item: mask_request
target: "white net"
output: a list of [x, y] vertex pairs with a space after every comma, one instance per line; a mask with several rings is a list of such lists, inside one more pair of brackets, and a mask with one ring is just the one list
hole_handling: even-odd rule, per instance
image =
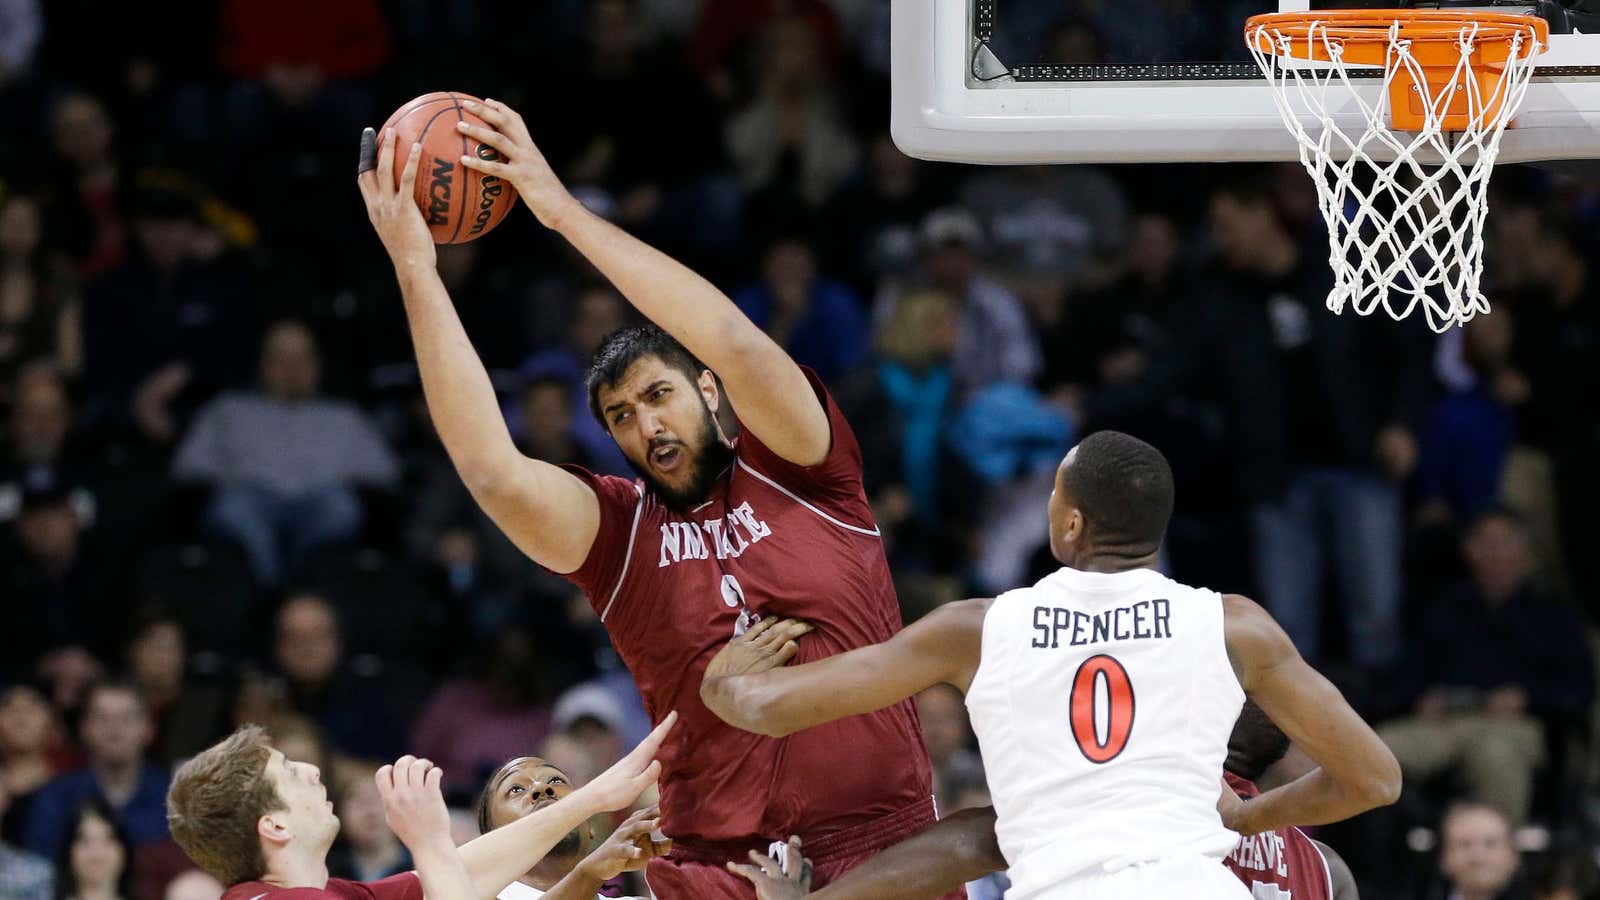
[[[1382, 309], [1397, 321], [1421, 306], [1432, 329], [1443, 331], [1489, 309], [1480, 287], [1488, 187], [1501, 138], [1531, 82], [1537, 50], [1534, 30], [1513, 35], [1508, 61], [1487, 94], [1474, 73], [1474, 54], [1480, 34], [1477, 24], [1463, 24], [1452, 40], [1460, 58], [1446, 82], [1436, 70], [1432, 82], [1397, 21], [1390, 29], [1380, 91], [1375, 78], [1353, 78], [1343, 59], [1345, 48], [1329, 22], [1316, 22], [1289, 33], [1264, 24], [1248, 35], [1251, 50], [1269, 82], [1280, 114], [1299, 145], [1300, 159], [1314, 181], [1329, 232], [1330, 262], [1336, 281], [1326, 303], [1337, 314], [1348, 304], [1361, 316]], [[1395, 131], [1390, 124], [1390, 88], [1397, 78], [1409, 80], [1424, 113], [1420, 131]], [[1456, 130], [1446, 131], [1446, 116], [1465, 112], [1465, 124], [1449, 123]], [[1307, 63], [1320, 57], [1331, 62]]]

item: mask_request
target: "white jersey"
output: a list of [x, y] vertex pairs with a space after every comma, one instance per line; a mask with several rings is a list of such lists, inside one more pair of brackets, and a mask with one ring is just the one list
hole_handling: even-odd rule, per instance
[[1228, 741], [1245, 698], [1225, 651], [1222, 597], [1216, 592], [1184, 586], [1149, 568], [1106, 575], [1063, 568], [1033, 585], [995, 598], [984, 620], [980, 663], [966, 698], [996, 810], [998, 842], [1009, 864], [1015, 900], [1040, 897], [1073, 878], [1102, 876], [1132, 865], [1183, 857], [1224, 859], [1236, 846], [1239, 836], [1225, 829], [1216, 810]]
[[[545, 892], [540, 891], [522, 882], [518, 881], [510, 884], [497, 895], [499, 900], [536, 900], [545, 896]], [[601, 895], [597, 895], [596, 900], [610, 900]], [[642, 898], [621, 898], [621, 900], [642, 900]]]

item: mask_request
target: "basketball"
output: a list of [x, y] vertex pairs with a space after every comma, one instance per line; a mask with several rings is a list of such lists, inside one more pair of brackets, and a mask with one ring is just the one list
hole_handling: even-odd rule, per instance
[[401, 106], [384, 124], [379, 139], [392, 127], [396, 135], [394, 178], [398, 187], [405, 158], [412, 143], [421, 143], [422, 151], [415, 187], [415, 198], [436, 243], [453, 244], [469, 242], [483, 236], [499, 224], [517, 201], [515, 189], [499, 177], [474, 172], [461, 164], [460, 157], [469, 153], [490, 160], [499, 159], [499, 152], [487, 145], [475, 143], [457, 130], [457, 123], [463, 121], [482, 127], [490, 127], [461, 106], [463, 100], [481, 101], [470, 95], [454, 92], [433, 92], [418, 97]]

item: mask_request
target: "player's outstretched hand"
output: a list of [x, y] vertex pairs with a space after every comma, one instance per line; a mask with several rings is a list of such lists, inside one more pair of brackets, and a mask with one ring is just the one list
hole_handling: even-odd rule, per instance
[[603, 843], [586, 857], [578, 866], [589, 879], [602, 882], [617, 878], [622, 872], [642, 870], [651, 859], [664, 856], [671, 850], [672, 842], [668, 840], [655, 841], [651, 835], [660, 825], [660, 806], [652, 806], [635, 812]]
[[710, 661], [704, 676], [705, 680], [764, 672], [785, 665], [798, 653], [797, 639], [813, 630], [812, 624], [796, 619], [763, 619], [741, 635], [735, 637]]
[[749, 854], [753, 864], [727, 863], [728, 869], [750, 881], [755, 887], [758, 900], [793, 900], [809, 895], [813, 876], [813, 867], [811, 861], [803, 857], [801, 839], [792, 835], [787, 846], [787, 869], [776, 860], [752, 850]]
[[421, 156], [421, 145], [414, 143], [405, 151], [399, 186], [395, 186], [393, 173], [396, 163], [396, 138], [392, 128], [380, 140], [373, 128], [366, 128], [362, 135], [357, 180], [371, 222], [395, 266], [420, 265], [431, 267], [437, 264], [434, 242], [415, 199], [415, 184]]
[[443, 772], [429, 761], [408, 755], [376, 771], [375, 778], [390, 829], [413, 853], [432, 842], [450, 840], [450, 819], [441, 791]]
[[469, 169], [508, 180], [545, 227], [556, 228], [561, 217], [579, 205], [554, 172], [534, 142], [522, 117], [504, 103], [487, 98], [481, 103], [463, 100], [462, 106], [491, 126], [486, 128], [465, 122], [458, 123], [457, 128], [464, 136], [498, 150], [501, 160], [484, 160], [473, 154], [463, 155], [462, 161]]
[[595, 811], [611, 811], [628, 807], [646, 790], [658, 780], [662, 766], [656, 758], [663, 742], [677, 721], [677, 712], [673, 711], [631, 752], [572, 795], [592, 804]]

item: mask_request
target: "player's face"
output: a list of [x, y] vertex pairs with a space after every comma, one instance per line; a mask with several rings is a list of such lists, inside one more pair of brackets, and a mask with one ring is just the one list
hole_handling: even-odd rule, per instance
[[331, 843], [338, 832], [340, 824], [321, 778], [319, 768], [309, 763], [289, 759], [278, 750], [272, 749], [265, 770], [275, 787], [285, 809], [268, 814], [273, 817], [283, 817], [282, 823], [292, 836], [312, 844]]
[[632, 467], [672, 509], [686, 509], [700, 503], [729, 460], [730, 453], [713, 416], [719, 400], [714, 377], [705, 371], [693, 382], [681, 370], [651, 355], [634, 362], [615, 384], [599, 389], [598, 400], [606, 426]]
[[[538, 811], [569, 795], [575, 789], [571, 779], [560, 769], [537, 757], [526, 757], [506, 763], [490, 782], [489, 823], [491, 829], [498, 828]], [[566, 856], [585, 848], [581, 826], [566, 835], [553, 851], [557, 855]]]

